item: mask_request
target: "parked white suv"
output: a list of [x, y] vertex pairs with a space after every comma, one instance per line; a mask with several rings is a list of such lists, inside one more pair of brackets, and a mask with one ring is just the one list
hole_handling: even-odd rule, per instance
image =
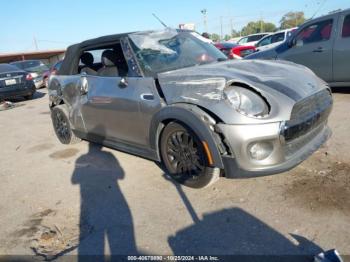
[[297, 27], [289, 29], [283, 30], [282, 30], [270, 35], [268, 35], [264, 37], [255, 45], [257, 49], [255, 50], [260, 51], [265, 50], [276, 46], [285, 41], [291, 36], [292, 32], [296, 30], [298, 28]]
[[261, 39], [266, 36], [272, 34], [267, 32], [265, 33], [252, 34], [244, 37], [243, 37], [239, 40], [238, 40], [237, 44], [245, 46], [255, 46], [256, 43]]

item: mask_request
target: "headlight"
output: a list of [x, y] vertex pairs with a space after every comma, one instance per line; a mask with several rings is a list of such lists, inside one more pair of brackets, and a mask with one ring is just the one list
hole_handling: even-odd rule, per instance
[[269, 109], [265, 101], [259, 95], [254, 92], [242, 87], [235, 86], [232, 86], [225, 88], [224, 93], [225, 97], [230, 104], [239, 112], [250, 117], [255, 117], [260, 118], [265, 116], [269, 113]]

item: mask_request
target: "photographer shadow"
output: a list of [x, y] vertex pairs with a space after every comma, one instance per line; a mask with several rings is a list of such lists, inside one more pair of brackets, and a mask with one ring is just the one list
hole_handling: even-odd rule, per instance
[[[123, 169], [113, 154], [104, 150], [100, 144], [90, 143], [88, 152], [78, 158], [75, 164], [75, 169], [71, 178], [72, 184], [80, 184], [80, 196], [81, 200], [80, 209], [80, 217], [79, 226], [80, 230], [78, 250], [79, 261], [102, 261], [105, 259], [104, 254], [108, 253], [112, 256], [117, 255], [136, 254], [138, 253], [135, 242], [133, 221], [130, 209], [124, 196], [119, 186], [118, 181], [124, 178], [125, 174]], [[109, 248], [109, 253], [106, 249]]]
[[[168, 242], [175, 256], [176, 255], [233, 255], [238, 256], [235, 261], [313, 261], [313, 256], [323, 250], [311, 241], [301, 236], [290, 234], [295, 241], [290, 240], [260, 220], [240, 208], [230, 208], [210, 213], [204, 214], [203, 218], [199, 218], [183, 190], [181, 185], [172, 182], [175, 186], [188, 211], [192, 218], [193, 224], [176, 232], [176, 234], [168, 238]], [[168, 180], [167, 176], [163, 176]]]

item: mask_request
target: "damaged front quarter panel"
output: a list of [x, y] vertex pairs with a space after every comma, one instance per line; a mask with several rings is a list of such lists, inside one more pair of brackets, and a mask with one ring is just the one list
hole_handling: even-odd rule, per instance
[[[295, 103], [327, 86], [319, 82], [313, 73], [303, 67], [295, 66], [294, 64], [282, 62], [256, 61], [242, 61], [236, 61], [222, 62], [182, 69], [158, 74], [158, 79], [166, 100], [168, 104], [183, 103], [188, 103], [197, 105], [211, 112], [227, 124], [248, 124], [276, 122], [286, 121], [290, 118], [292, 109]], [[248, 117], [237, 112], [230, 104], [225, 97], [225, 88], [232, 85], [236, 85], [250, 88], [260, 95], [268, 104], [270, 110], [268, 115], [263, 118]], [[297, 79], [295, 75], [299, 76]]]

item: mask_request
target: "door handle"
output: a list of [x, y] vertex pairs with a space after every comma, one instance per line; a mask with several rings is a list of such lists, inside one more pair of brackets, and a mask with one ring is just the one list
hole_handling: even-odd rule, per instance
[[319, 52], [319, 53], [324, 51], [325, 50], [321, 47], [317, 47], [319, 48], [313, 50], [313, 52]]
[[150, 93], [143, 93], [145, 94], [141, 94], [140, 97], [142, 100], [146, 100], [149, 101], [154, 100], [154, 95]]
[[118, 85], [120, 88], [124, 88], [128, 86], [128, 82], [126, 78], [122, 77]]

